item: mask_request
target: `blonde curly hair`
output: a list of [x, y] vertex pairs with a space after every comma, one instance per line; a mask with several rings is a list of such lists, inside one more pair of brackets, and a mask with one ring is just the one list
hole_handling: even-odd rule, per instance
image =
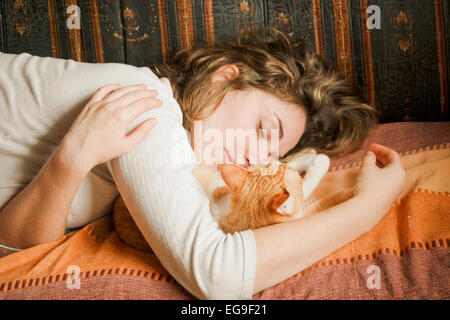
[[[219, 43], [212, 47], [180, 49], [166, 61], [149, 66], [158, 77], [166, 77], [170, 80], [175, 98], [179, 103], [184, 113], [184, 127], [189, 129], [193, 121], [201, 119], [211, 114], [230, 90], [243, 90], [260, 89], [272, 94], [281, 100], [298, 105], [306, 114], [306, 129], [300, 141], [286, 156], [293, 155], [300, 151], [313, 148], [318, 152], [332, 156], [345, 155], [358, 149], [378, 122], [378, 113], [375, 108], [364, 102], [357, 91], [346, 78], [344, 74], [332, 67], [316, 53], [309, 49], [303, 41], [293, 43], [280, 31], [272, 27], [240, 35], [237, 41]], [[214, 72], [220, 67], [231, 63], [239, 68], [239, 75], [223, 82], [217, 90], [212, 90], [211, 79]]]

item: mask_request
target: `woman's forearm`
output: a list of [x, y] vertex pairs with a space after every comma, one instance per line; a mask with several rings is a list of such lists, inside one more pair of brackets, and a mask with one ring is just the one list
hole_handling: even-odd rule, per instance
[[75, 170], [71, 163], [77, 159], [70, 159], [70, 154], [66, 152], [65, 146], [61, 144], [52, 154], [36, 176], [24, 189], [8, 202], [6, 206], [0, 211], [0, 243], [15, 248], [26, 248], [37, 244], [56, 240], [63, 236], [70, 208], [76, 193], [87, 172]]
[[338, 205], [301, 219], [273, 225], [254, 230], [257, 252], [256, 274], [254, 288], [254, 294], [279, 283], [305, 269], [367, 232], [379, 222], [389, 208], [373, 203], [368, 197], [356, 196]]

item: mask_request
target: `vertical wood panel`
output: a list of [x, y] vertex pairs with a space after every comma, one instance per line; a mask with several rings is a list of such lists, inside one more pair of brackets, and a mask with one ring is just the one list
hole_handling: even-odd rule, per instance
[[364, 97], [365, 93], [366, 81], [365, 71], [364, 60], [364, 55], [361, 24], [362, 24], [360, 2], [352, 0], [347, 0], [349, 9], [349, 13], [351, 41], [352, 68], [353, 74], [353, 84]]
[[178, 15], [180, 39], [181, 44], [181, 48], [194, 48], [194, 34], [192, 8], [192, 4], [191, 0], [177, 0]]
[[320, 7], [320, 0], [312, 0], [312, 4], [314, 21], [314, 29], [315, 39], [316, 51], [319, 55], [323, 57], [324, 52], [323, 47], [323, 30]]
[[[79, 61], [83, 61], [81, 30], [79, 29], [68, 29], [69, 38], [70, 44], [71, 58], [74, 60]], [[79, 6], [78, 0], [65, 0], [66, 9], [66, 11], [69, 6], [74, 5]], [[80, 15], [79, 19], [81, 19]], [[80, 14], [81, 15], [81, 11]]]
[[204, 0], [191, 0], [192, 4], [192, 16], [194, 32], [194, 39], [195, 47], [204, 47], [206, 44], [205, 19], [204, 4]]
[[215, 32], [214, 21], [213, 4], [213, 0], [204, 0], [205, 18], [206, 38], [206, 39], [208, 46], [214, 46], [215, 42]]
[[448, 104], [450, 104], [450, 96], [449, 98], [450, 90], [450, 1], [443, 1], [442, 4], [442, 8], [443, 12], [442, 14], [443, 18], [444, 30], [444, 37], [446, 45], [447, 77], [447, 108], [445, 118], [442, 120], [450, 121], [450, 112], [448, 109]]
[[332, 1], [328, 0], [329, 1], [320, 1], [320, 10], [322, 23], [324, 32], [323, 33], [323, 43], [324, 57], [332, 66], [337, 67], [337, 56], [336, 39], [336, 35], [334, 19], [334, 13], [335, 9]]
[[366, 96], [369, 103], [370, 104], [375, 107], [375, 89], [374, 76], [373, 63], [372, 46], [370, 30], [367, 27], [367, 23], [368, 15], [367, 11], [368, 5], [368, 0], [360, 0], [361, 12], [362, 21], [361, 25], [362, 29], [362, 34], [364, 46], [364, 60], [366, 79], [366, 86], [367, 94]]
[[91, 2], [90, 0], [91, 16], [92, 23], [94, 38], [95, 48], [96, 58], [96, 62], [100, 63], [104, 63], [104, 54], [102, 38], [101, 30], [99, 20], [99, 12], [98, 7], [97, 0], [92, 0]]
[[338, 69], [344, 73], [345, 73], [349, 81], [353, 83], [352, 58], [351, 49], [350, 30], [347, 0], [333, 0], [334, 10], [334, 20], [336, 36], [337, 61]]
[[179, 22], [177, 1], [171, 0], [173, 1], [169, 1], [165, 0], [165, 6], [167, 21], [167, 27], [168, 33], [167, 31], [169, 42], [169, 51], [171, 55], [181, 49], [181, 40]]
[[7, 17], [4, 18], [5, 13], [5, 9], [4, 5], [5, 4], [0, 1], [0, 51], [3, 52], [7, 52], [7, 48], [6, 33], [5, 18]]
[[443, 120], [447, 118], [448, 112], [448, 78], [446, 62], [446, 47], [444, 30], [443, 17], [443, 9], [441, 0], [435, 0], [434, 3], [435, 9], [436, 29], [438, 64], [440, 88], [440, 119]]
[[168, 38], [167, 19], [165, 5], [165, 0], [158, 0], [158, 9], [160, 28], [161, 48], [162, 58], [166, 63], [169, 55], [169, 42]]
[[56, 24], [55, 11], [54, 7], [53, 0], [49, 0], [47, 1], [48, 5], [48, 13], [49, 21], [50, 33], [52, 48], [52, 56], [56, 58], [60, 58], [59, 45], [58, 41]]

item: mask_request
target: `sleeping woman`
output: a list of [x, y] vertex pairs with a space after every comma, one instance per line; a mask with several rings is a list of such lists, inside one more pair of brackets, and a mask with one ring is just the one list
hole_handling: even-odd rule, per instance
[[92, 64], [60, 59], [35, 57], [28, 54], [0, 54], [0, 214], [0, 248], [16, 251], [59, 239], [71, 229], [80, 227], [111, 212], [112, 203], [119, 193], [144, 237], [168, 272], [193, 295], [202, 299], [251, 299], [253, 295], [286, 279], [310, 266], [373, 228], [387, 212], [401, 190], [405, 175], [396, 151], [373, 143], [360, 167], [352, 198], [340, 204], [304, 218], [232, 233], [223, 233], [210, 213], [208, 199], [192, 172], [195, 163], [186, 159], [206, 160], [209, 148], [194, 138], [211, 129], [225, 138], [227, 130], [255, 131], [259, 145], [276, 146], [262, 149], [249, 148], [248, 144], [232, 149], [225, 147], [215, 157], [215, 162], [228, 161], [247, 167], [255, 158], [260, 162], [291, 157], [308, 148], [331, 156], [348, 154], [358, 149], [376, 124], [377, 114], [373, 107], [363, 102], [344, 76], [301, 43], [294, 45], [281, 32], [267, 31], [240, 38], [236, 44], [226, 43], [206, 48], [181, 50], [166, 62], [142, 68], [121, 64]]

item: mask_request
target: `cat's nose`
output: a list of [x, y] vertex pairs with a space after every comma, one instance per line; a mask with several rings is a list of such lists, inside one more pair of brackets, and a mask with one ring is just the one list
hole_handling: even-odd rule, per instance
[[248, 155], [245, 154], [244, 157], [244, 163], [241, 165], [245, 168], [246, 168], [250, 167], [250, 163]]

